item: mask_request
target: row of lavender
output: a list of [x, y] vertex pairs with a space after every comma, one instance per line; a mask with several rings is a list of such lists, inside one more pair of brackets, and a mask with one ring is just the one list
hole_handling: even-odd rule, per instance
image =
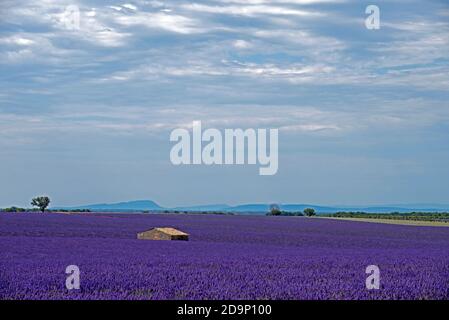
[[[0, 214], [0, 299], [449, 299], [449, 228], [403, 226], [330, 220], [319, 218], [182, 215], [82, 214], [76, 215], [21, 213], [22, 214]], [[190, 233], [190, 242], [144, 241], [135, 239], [136, 233], [157, 226], [171, 226]], [[380, 290], [367, 290], [365, 268], [369, 265], [377, 265], [381, 273]], [[78, 265], [80, 272], [80, 290], [67, 290], [65, 268], [69, 265]]]

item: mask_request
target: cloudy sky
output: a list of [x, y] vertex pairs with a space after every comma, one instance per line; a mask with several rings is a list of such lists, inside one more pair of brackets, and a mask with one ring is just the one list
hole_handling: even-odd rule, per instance
[[[279, 202], [286, 203], [353, 204], [449, 203], [449, 3], [444, 0], [370, 1], [348, 0], [255, 0], [129, 1], [71, 0], [12, 1], [2, 0], [0, 9], [0, 206], [27, 205], [32, 195], [49, 194], [55, 206], [140, 199], [152, 199], [165, 206], [217, 203]], [[257, 166], [173, 166], [169, 158], [171, 129], [190, 125], [193, 120], [202, 120], [203, 127], [226, 128], [279, 128], [279, 170], [275, 176], [259, 176]], [[368, 30], [365, 26], [365, 7], [371, 3], [380, 6], [380, 30]], [[67, 7], [80, 9], [79, 29], [67, 22]]]

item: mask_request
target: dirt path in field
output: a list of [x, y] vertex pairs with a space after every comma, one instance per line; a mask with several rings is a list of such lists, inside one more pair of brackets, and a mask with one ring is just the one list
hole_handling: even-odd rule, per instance
[[318, 217], [321, 218], [339, 220], [355, 221], [364, 222], [377, 223], [392, 224], [401, 225], [422, 226], [426, 226], [445, 227], [449, 227], [449, 223], [444, 222], [428, 221], [401, 220], [397, 219], [385, 219], [363, 218], [350, 218], [330, 217]]

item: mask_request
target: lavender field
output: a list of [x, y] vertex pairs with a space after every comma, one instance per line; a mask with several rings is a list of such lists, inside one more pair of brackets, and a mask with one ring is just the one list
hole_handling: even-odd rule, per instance
[[[449, 299], [449, 228], [405, 226], [299, 217], [231, 216], [204, 215], [100, 214], [43, 214], [33, 213], [11, 214], [1, 213], [0, 218], [0, 299], [312, 299]], [[159, 241], [137, 240], [135, 233], [161, 226], [175, 227], [190, 234], [190, 241]], [[69, 265], [78, 265], [81, 272], [81, 289], [68, 291], [65, 286], [65, 268]], [[381, 289], [368, 291], [365, 286], [365, 268], [369, 265], [378, 265], [381, 272]]]

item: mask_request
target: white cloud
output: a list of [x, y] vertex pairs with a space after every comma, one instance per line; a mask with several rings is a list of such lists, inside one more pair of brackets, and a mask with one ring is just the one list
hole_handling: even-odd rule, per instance
[[245, 74], [257, 76], [279, 76], [294, 77], [307, 74], [311, 74], [315, 75], [319, 73], [327, 73], [333, 71], [333, 68], [328, 66], [312, 65], [294, 65], [280, 66], [272, 64], [264, 64], [246, 63], [242, 63], [237, 61], [233, 61], [229, 63], [229, 64], [233, 73], [241, 74]]
[[243, 40], [238, 39], [240, 40], [234, 40], [233, 45], [234, 47], [240, 49], [247, 49], [252, 47], [252, 44], [250, 42]]
[[271, 39], [275, 41], [282, 41], [290, 43], [294, 43], [300, 46], [306, 47], [304, 46], [312, 47], [316, 51], [330, 51], [341, 50], [347, 47], [344, 42], [335, 38], [331, 37], [317, 35], [312, 33], [308, 31], [300, 30], [285, 29], [265, 30], [260, 30], [256, 29], [254, 30], [250, 30], [249, 33], [256, 37], [263, 39]]
[[123, 8], [119, 6], [109, 6], [109, 8], [110, 8], [117, 11], [121, 11]]
[[292, 134], [343, 135], [379, 128], [404, 128], [423, 127], [449, 121], [449, 109], [435, 109], [436, 105], [421, 99], [409, 99], [402, 101], [390, 101], [384, 105], [379, 105], [374, 101], [361, 101], [363, 107], [348, 109], [335, 104], [334, 108], [305, 106], [299, 103], [291, 105], [222, 105], [218, 106], [202, 105], [167, 105], [162, 108], [155, 108], [147, 106], [130, 106], [122, 105], [116, 106], [100, 105], [76, 106], [76, 113], [73, 105], [61, 105], [51, 113], [42, 112], [37, 115], [0, 113], [0, 124], [5, 135], [0, 141], [1, 145], [10, 136], [22, 141], [26, 141], [37, 135], [44, 133], [57, 134], [70, 134], [83, 133], [109, 135], [127, 135], [140, 136], [148, 134], [166, 135], [169, 130], [180, 127], [190, 128], [192, 121], [201, 119], [204, 127], [225, 128], [278, 128], [283, 132]]
[[187, 10], [208, 13], [220, 14], [237, 15], [247, 16], [264, 15], [290, 15], [294, 16], [315, 17], [321, 17], [326, 15], [323, 13], [289, 8], [285, 7], [265, 5], [244, 5], [236, 6], [232, 5], [226, 6], [213, 6], [200, 4], [196, 3], [190, 4], [184, 4], [180, 7]]
[[69, 50], [59, 48], [53, 44], [51, 38], [55, 35], [44, 33], [17, 33], [6, 37], [0, 40], [0, 44], [6, 44], [5, 49], [0, 51], [0, 64], [5, 63], [34, 63], [53, 64], [60, 63], [64, 59], [70, 56], [71, 51]]
[[[114, 47], [124, 45], [125, 41], [129, 34], [118, 30], [108, 23], [108, 19], [105, 8], [93, 8], [84, 6], [76, 0], [65, 0], [57, 1], [45, 0], [34, 2], [24, 1], [9, 9], [5, 15], [5, 21], [13, 24], [19, 21], [23, 24], [37, 24], [50, 28], [49, 33], [51, 33], [53, 38], [58, 37], [84, 41], [97, 46]], [[67, 8], [78, 8], [80, 11], [80, 24], [72, 29], [68, 29], [67, 20]]]
[[122, 7], [135, 11], [137, 10], [137, 7], [135, 5], [128, 3], [124, 4], [123, 3]]
[[148, 28], [161, 29], [177, 33], [186, 34], [194, 33], [198, 32], [202, 32], [202, 30], [198, 28], [198, 23], [196, 20], [181, 15], [169, 14], [165, 12], [157, 12], [153, 13], [149, 12], [140, 12], [133, 15], [124, 15], [116, 16], [114, 20], [117, 23], [126, 26], [134, 26], [139, 25], [144, 26]]
[[32, 39], [25, 38], [20, 36], [21, 35], [15, 35], [11, 36], [3, 38], [0, 39], [0, 43], [6, 44], [10, 44], [22, 46], [29, 46], [35, 43]]
[[90, 17], [94, 17], [96, 16], [96, 12], [94, 8], [93, 10], [89, 11], [86, 12], [86, 16]]
[[343, 3], [348, 1], [346, 0], [214, 0], [214, 1], [222, 3], [230, 3], [247, 4], [245, 5], [252, 4], [271, 4], [275, 3], [286, 4], [310, 5], [314, 4], [331, 3]]
[[326, 130], [337, 131], [342, 130], [342, 128], [337, 125], [329, 124], [300, 124], [296, 125], [287, 125], [280, 128], [281, 130], [295, 132], [300, 131], [309, 132], [328, 131]]
[[301, 79], [305, 82], [314, 83], [324, 75], [333, 72], [335, 68], [324, 65], [304, 65], [294, 64], [288, 65], [260, 64], [223, 60], [220, 65], [203, 63], [198, 63], [188, 65], [164, 66], [159, 64], [143, 65], [131, 70], [118, 72], [111, 75], [109, 77], [100, 79], [100, 82], [107, 81], [132, 81], [136, 79], [147, 80], [162, 77], [160, 76], [179, 77], [204, 76], [225, 76], [266, 78], [274, 81], [278, 79], [284, 79], [290, 81]]
[[[6, 137], [14, 136], [22, 141], [32, 141], [31, 136], [46, 133], [94, 133], [106, 135], [118, 135], [127, 134], [131, 135], [160, 134], [165, 134], [170, 130], [180, 127], [190, 128], [193, 120], [202, 119], [204, 127], [229, 128], [253, 128], [276, 127], [284, 131], [299, 132], [343, 131], [349, 128], [349, 124], [343, 115], [333, 112], [325, 112], [314, 108], [297, 106], [273, 106], [269, 108], [252, 105], [244, 108], [233, 107], [221, 108], [191, 105], [188, 109], [183, 106], [173, 106], [161, 109], [121, 106], [116, 108], [104, 106], [91, 106], [87, 108], [79, 108], [75, 114], [70, 106], [61, 106], [57, 111], [50, 114], [30, 115], [0, 114], [0, 124]], [[4, 143], [3, 139], [0, 139], [0, 144]]]

